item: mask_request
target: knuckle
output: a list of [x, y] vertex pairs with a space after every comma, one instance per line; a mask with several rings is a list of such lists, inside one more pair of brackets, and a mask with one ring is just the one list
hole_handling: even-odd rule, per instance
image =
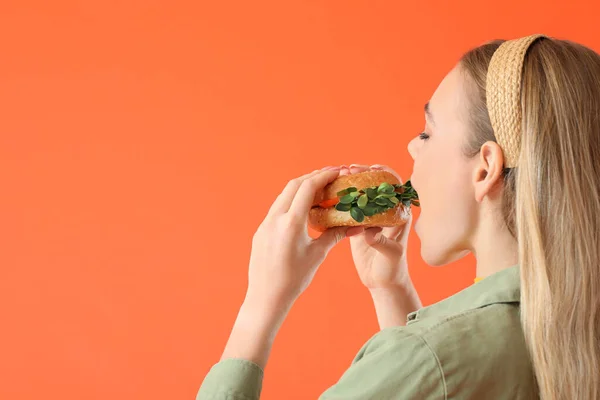
[[282, 219], [282, 225], [287, 229], [292, 228], [297, 226], [301, 223], [302, 219], [300, 216], [295, 213], [291, 212], [287, 214], [286, 213], [286, 217]]
[[276, 197], [275, 201], [273, 202], [272, 206], [278, 203], [282, 200], [283, 196], [283, 192], [281, 193], [279, 193]]
[[303, 182], [299, 187], [297, 193], [302, 193], [308, 190], [310, 184], [308, 183]]
[[311, 178], [302, 182], [301, 187], [302, 188], [303, 188], [306, 190], [312, 190], [314, 189], [316, 185], [315, 178]]
[[301, 184], [301, 179], [299, 178], [295, 178], [291, 180], [290, 180], [287, 185], [288, 188], [292, 188], [296, 187]]

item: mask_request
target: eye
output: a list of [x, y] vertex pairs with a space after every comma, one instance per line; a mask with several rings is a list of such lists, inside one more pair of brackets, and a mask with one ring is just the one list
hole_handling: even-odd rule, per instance
[[430, 137], [427, 133], [423, 132], [419, 134], [419, 137], [420, 139], [425, 141], [429, 139]]

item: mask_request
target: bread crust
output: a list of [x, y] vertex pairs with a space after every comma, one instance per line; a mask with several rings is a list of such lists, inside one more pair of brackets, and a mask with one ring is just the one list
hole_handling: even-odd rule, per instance
[[359, 190], [370, 187], [377, 186], [384, 182], [391, 184], [400, 184], [400, 181], [391, 172], [375, 170], [348, 175], [343, 175], [327, 185], [324, 189], [316, 193], [313, 205], [316, 205], [325, 200], [336, 198], [338, 192], [349, 187], [355, 187]]
[[336, 227], [345, 226], [349, 227], [353, 226], [376, 227], [386, 227], [401, 226], [406, 224], [410, 216], [410, 209], [401, 204], [382, 213], [371, 216], [365, 216], [364, 220], [360, 223], [353, 219], [349, 212], [338, 211], [334, 207], [328, 208], [314, 208], [309, 211], [309, 226], [314, 229], [321, 232], [329, 228]]

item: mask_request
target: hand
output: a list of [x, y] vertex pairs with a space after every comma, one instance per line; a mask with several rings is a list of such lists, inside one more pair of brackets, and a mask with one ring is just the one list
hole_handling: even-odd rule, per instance
[[[394, 326], [405, 325], [408, 314], [422, 307], [420, 300], [408, 273], [406, 252], [408, 238], [412, 217], [411, 216], [405, 225], [399, 227], [377, 228], [369, 228], [365, 230], [361, 227], [351, 228], [346, 232], [350, 238], [352, 254], [357, 271], [362, 282], [370, 291], [374, 303], [378, 321], [381, 329]], [[342, 169], [340, 174], [358, 173], [373, 169], [385, 170], [395, 175], [402, 182], [398, 174], [388, 167], [384, 166], [377, 166], [351, 165], [349, 169]]]
[[315, 240], [310, 237], [307, 230], [308, 217], [316, 192], [339, 176], [339, 167], [327, 167], [330, 169], [316, 170], [311, 173], [290, 181], [274, 203], [253, 237], [249, 271], [248, 297], [254, 300], [258, 299], [261, 305], [289, 307], [310, 283], [318, 268], [332, 247], [345, 237], [347, 228], [333, 228], [326, 231]]
[[[348, 234], [355, 234], [350, 239], [352, 255], [357, 271], [362, 282], [368, 289], [382, 289], [406, 285], [409, 280], [406, 253], [409, 230], [412, 222], [412, 215], [406, 224], [399, 227], [373, 228], [363, 229], [359, 227], [349, 229]], [[353, 165], [348, 168], [341, 169], [340, 175], [363, 172], [372, 169], [385, 170], [393, 174], [403, 183], [397, 173], [387, 166], [377, 166]]]
[[308, 234], [308, 215], [317, 191], [339, 176], [339, 167], [313, 171], [312, 173], [290, 181], [271, 207], [265, 219], [260, 225], [253, 238], [249, 269], [249, 281], [247, 293], [222, 356], [222, 359], [239, 358], [251, 361], [264, 368], [268, 360], [274, 339], [292, 304], [310, 283], [316, 271], [332, 247], [346, 236], [346, 228], [335, 228], [327, 230], [316, 239], [312, 239]]

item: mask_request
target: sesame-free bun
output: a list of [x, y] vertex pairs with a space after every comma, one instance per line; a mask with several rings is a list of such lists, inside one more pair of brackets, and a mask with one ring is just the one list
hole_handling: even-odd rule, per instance
[[[383, 227], [402, 226], [406, 223], [410, 215], [410, 208], [400, 203], [396, 207], [389, 209], [382, 213], [376, 214], [372, 216], [365, 216], [364, 221], [359, 223], [351, 217], [350, 212], [340, 211], [336, 210], [335, 207], [326, 208], [316, 207], [311, 209], [309, 213], [309, 226], [318, 231], [323, 231], [331, 227], [346, 226]], [[340, 176], [316, 194], [313, 204], [314, 206], [325, 200], [336, 198], [338, 192], [349, 187], [355, 187], [359, 190], [380, 185], [381, 183], [386, 182], [393, 185], [400, 184], [398, 178], [391, 173], [386, 171], [372, 171], [372, 170], [355, 174]]]

